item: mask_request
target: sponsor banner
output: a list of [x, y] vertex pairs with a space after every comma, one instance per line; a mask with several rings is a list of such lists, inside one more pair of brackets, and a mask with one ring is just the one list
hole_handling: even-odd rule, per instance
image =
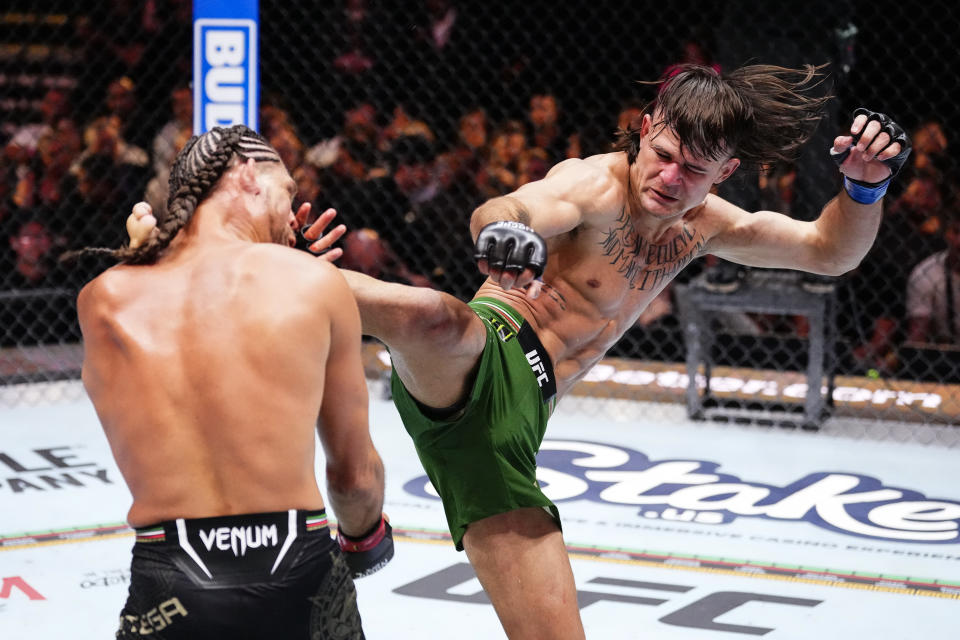
[[[948, 450], [898, 443], [841, 441], [781, 430], [762, 434], [687, 422], [677, 406], [678, 419], [668, 422], [638, 418], [627, 423], [563, 411], [562, 403], [551, 421], [539, 460], [539, 478], [547, 495], [558, 503], [564, 522], [566, 540], [573, 546], [599, 546], [670, 556], [716, 556], [764, 565], [771, 563], [916, 578], [931, 582], [960, 576], [960, 501], [952, 478], [955, 455]], [[0, 449], [0, 548], [120, 533], [131, 500], [88, 400], [54, 406], [4, 412], [5, 437]], [[385, 459], [388, 480], [386, 506], [397, 529], [446, 530], [442, 508], [428, 484], [413, 447], [389, 401], [373, 399], [370, 410], [373, 438]], [[324, 485], [322, 454], [317, 463], [317, 480]], [[63, 438], [68, 425], [71, 439]]]
[[[833, 395], [834, 413], [838, 416], [907, 421], [942, 422], [960, 414], [960, 385], [947, 385], [898, 380], [883, 380], [837, 375]], [[577, 402], [576, 396], [685, 404], [689, 379], [684, 364], [609, 358], [598, 363], [571, 392], [569, 403]], [[807, 392], [806, 373], [715, 366], [711, 376], [711, 393], [717, 398], [782, 404], [786, 406], [802, 406]], [[389, 355], [378, 343], [366, 343], [365, 348], [365, 365], [368, 377], [379, 378], [389, 369]], [[706, 384], [700, 376], [697, 381], [701, 391]]]
[[258, 72], [258, 0], [206, 0], [202, 2], [194, 2], [193, 79], [194, 107], [194, 133], [201, 134], [216, 126], [227, 127], [236, 124], [244, 124], [256, 131], [258, 124], [259, 83]]
[[[956, 400], [960, 388], [956, 385], [944, 385], [901, 380], [882, 380], [837, 375], [832, 396], [836, 415], [875, 418], [882, 415], [884, 419], [942, 421], [944, 416], [958, 416], [960, 406]], [[670, 397], [676, 402], [684, 402], [690, 379], [683, 364], [638, 361], [622, 359], [608, 359], [597, 365], [587, 374], [575, 392], [579, 394], [638, 400], [665, 400]], [[805, 373], [776, 371], [718, 366], [713, 368], [710, 382], [712, 395], [717, 398], [776, 403], [787, 405], [802, 405], [808, 390]], [[705, 378], [698, 375], [696, 383], [701, 392], [705, 387]], [[820, 393], [827, 394], [827, 389], [823, 386]]]
[[[719, 463], [694, 459], [652, 460], [641, 452], [624, 447], [579, 440], [544, 440], [539, 454], [537, 475], [546, 496], [557, 503], [581, 500], [628, 507], [640, 517], [678, 522], [717, 525], [730, 523], [739, 518], [757, 518], [793, 522], [807, 522], [828, 530], [863, 539], [950, 545], [960, 541], [960, 501], [932, 500], [913, 490], [885, 486], [877, 478], [842, 472], [814, 472], [783, 486], [752, 482], [721, 472]], [[404, 491], [427, 498], [438, 496], [424, 475], [407, 483]]]
[[[655, 566], [612, 560], [605, 561], [574, 554], [572, 560], [581, 614], [588, 637], [609, 638], [657, 637], [665, 640], [715, 637], [744, 638], [761, 636], [771, 640], [807, 640], [811, 637], [840, 638], [872, 638], [936, 637], [956, 623], [956, 600], [945, 598], [917, 598], [881, 588], [841, 589], [800, 579], [758, 580], [748, 574], [740, 575], [668, 565]], [[36, 549], [4, 552], [5, 591], [0, 591], [0, 637], [75, 637], [77, 629], [84, 629], [84, 637], [113, 637], [129, 583], [129, 573], [123, 565], [129, 557], [129, 541], [107, 540], [100, 542], [46, 547], [41, 554]], [[398, 538], [395, 559], [382, 571], [357, 581], [358, 600], [367, 638], [399, 640], [429, 637], [437, 629], [456, 629], [456, 637], [472, 640], [503, 637], [499, 622], [464, 555], [453, 550], [452, 545]], [[157, 612], [173, 619], [182, 613], [168, 598], [157, 603]]]
[[[674, 420], [636, 419], [621, 421], [563, 411], [563, 402], [552, 419], [538, 461], [538, 476], [546, 492], [559, 506], [568, 546], [595, 547], [666, 557], [722, 559], [760, 566], [784, 566], [839, 574], [853, 572], [888, 577], [910, 577], [933, 584], [954, 583], [960, 574], [959, 495], [949, 480], [953, 473], [955, 454], [949, 450], [900, 443], [856, 442], [784, 430], [763, 433], [688, 422], [679, 406]], [[379, 401], [371, 404], [374, 441], [385, 457], [388, 479], [386, 508], [397, 528], [446, 531], [442, 508], [419, 465], [412, 443], [401, 427], [383, 428], [397, 420], [392, 406]]]
[[0, 420], [3, 436], [0, 440], [0, 539], [14, 534], [93, 526], [122, 521], [131, 505], [131, 496], [120, 474], [92, 406], [85, 395], [73, 400], [65, 399], [53, 405], [0, 409]]

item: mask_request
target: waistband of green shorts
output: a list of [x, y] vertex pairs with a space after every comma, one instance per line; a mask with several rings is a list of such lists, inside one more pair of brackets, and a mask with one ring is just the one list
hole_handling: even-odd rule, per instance
[[514, 331], [519, 331], [520, 327], [525, 323], [525, 320], [519, 312], [500, 300], [488, 297], [477, 297], [468, 304], [476, 310], [478, 308], [489, 309], [498, 315], [514, 329]]

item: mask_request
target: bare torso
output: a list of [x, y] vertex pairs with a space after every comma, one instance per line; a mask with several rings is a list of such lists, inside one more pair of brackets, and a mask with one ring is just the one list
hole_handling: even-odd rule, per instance
[[153, 266], [117, 266], [96, 279], [81, 293], [80, 312], [85, 342], [84, 383], [93, 401], [121, 471], [134, 497], [128, 522], [136, 527], [167, 519], [324, 507], [315, 478], [314, 459], [316, 420], [321, 403], [329, 335], [314, 303], [318, 292], [295, 273], [310, 257], [272, 244], [226, 243], [197, 251], [184, 251]]
[[536, 299], [517, 289], [506, 291], [488, 279], [476, 294], [503, 300], [521, 313], [534, 328], [553, 361], [559, 394], [563, 394], [588, 371], [636, 321], [642, 311], [692, 259], [702, 254], [707, 239], [714, 233], [707, 204], [696, 207], [652, 234], [642, 231], [628, 205], [623, 154], [607, 154], [592, 159], [601, 171], [609, 171], [612, 179], [623, 184], [619, 194], [605, 200], [603, 211], [592, 212], [587, 222], [566, 233], [547, 239], [548, 259], [540, 295]]

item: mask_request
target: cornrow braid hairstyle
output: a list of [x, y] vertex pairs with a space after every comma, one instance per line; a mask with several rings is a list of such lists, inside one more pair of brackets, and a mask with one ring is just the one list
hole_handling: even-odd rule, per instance
[[216, 127], [201, 135], [191, 137], [175, 159], [169, 178], [169, 194], [167, 212], [157, 223], [158, 233], [136, 249], [126, 246], [118, 249], [91, 247], [65, 253], [59, 259], [68, 260], [82, 256], [107, 256], [129, 264], [147, 264], [155, 262], [180, 230], [189, 222], [197, 207], [209, 194], [232, 164], [234, 157], [238, 157], [242, 163], [251, 158], [256, 162], [281, 162], [279, 154], [261, 135], [243, 125], [235, 125], [228, 128]]
[[[813, 134], [822, 117], [822, 107], [833, 96], [816, 94], [823, 83], [822, 69], [826, 66], [805, 65], [801, 70], [769, 65], [747, 65], [724, 75], [709, 67], [697, 65], [681, 65], [669, 76], [651, 84], [659, 85], [658, 97], [645, 108], [644, 113], [652, 115], [656, 111], [663, 124], [676, 134], [682, 145], [699, 157], [715, 160], [730, 156], [739, 158], [745, 167], [757, 168], [778, 162], [792, 162], [796, 157], [800, 148]], [[614, 150], [626, 151], [631, 164], [635, 161], [640, 146], [640, 123], [638, 118], [627, 130], [619, 130]]]

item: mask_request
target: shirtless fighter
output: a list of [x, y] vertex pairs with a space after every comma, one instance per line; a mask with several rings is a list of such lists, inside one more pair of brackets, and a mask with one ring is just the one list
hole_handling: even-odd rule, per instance
[[750, 213], [708, 192], [742, 164], [761, 165], [792, 158], [817, 125], [824, 98], [810, 97], [819, 73], [812, 66], [801, 71], [754, 64], [723, 75], [707, 67], [688, 66], [664, 82], [655, 102], [618, 138], [616, 152], [558, 163], [543, 179], [481, 205], [470, 218], [479, 269], [489, 277], [469, 304], [437, 291], [381, 282], [354, 272], [343, 272], [358, 302], [364, 332], [384, 341], [392, 356], [394, 400], [423, 465], [442, 500], [454, 544], [467, 554], [510, 639], [584, 638], [573, 576], [563, 541], [557, 508], [544, 496], [537, 483], [535, 457], [556, 400], [580, 380], [635, 321], [648, 303], [694, 258], [709, 253], [746, 265], [795, 269], [836, 276], [855, 268], [873, 243], [881, 217], [881, 200], [891, 178], [904, 163], [911, 147], [901, 128], [884, 115], [858, 108], [846, 134], [836, 137], [831, 152], [843, 175], [843, 190], [824, 207], [818, 220], [804, 223], [770, 211]]
[[[128, 222], [131, 246], [120, 249], [87, 249], [80, 253], [106, 254], [122, 261], [89, 283], [79, 294], [78, 309], [85, 347], [82, 378], [134, 501], [127, 518], [136, 531], [128, 599], [122, 611], [117, 638], [277, 638], [309, 640], [363, 638], [353, 579], [382, 567], [393, 555], [392, 536], [381, 512], [384, 493], [383, 466], [368, 431], [368, 397], [360, 353], [360, 323], [355, 300], [339, 271], [328, 262], [291, 249], [298, 223], [290, 207], [297, 187], [275, 151], [260, 135], [240, 125], [191, 138], [172, 168], [168, 214], [156, 221], [146, 205], [138, 205]], [[315, 474], [316, 431], [326, 454], [327, 497], [339, 521], [339, 545], [332, 540]], [[339, 227], [314, 246], [322, 250], [343, 233]], [[297, 212], [301, 223], [310, 211], [307, 204]], [[334, 214], [328, 210], [318, 220], [323, 226]]]

